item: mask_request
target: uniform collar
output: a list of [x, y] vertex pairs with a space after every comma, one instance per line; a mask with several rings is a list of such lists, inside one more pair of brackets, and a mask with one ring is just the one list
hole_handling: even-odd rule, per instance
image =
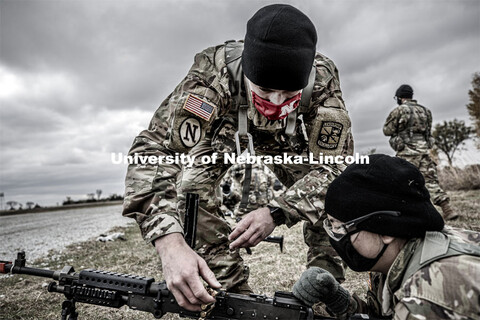
[[417, 100], [411, 99], [409, 99], [407, 100], [402, 104], [417, 104]]
[[418, 245], [422, 240], [419, 238], [414, 238], [409, 240], [400, 251], [389, 270], [385, 281], [385, 285], [383, 289], [382, 298], [382, 312], [384, 315], [388, 315], [392, 313], [395, 304], [394, 297], [399, 300], [401, 298], [397, 292], [402, 284], [403, 277], [410, 261]]

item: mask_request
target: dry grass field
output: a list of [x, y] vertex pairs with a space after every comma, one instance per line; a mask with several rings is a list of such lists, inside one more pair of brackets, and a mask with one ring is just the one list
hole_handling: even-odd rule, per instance
[[[88, 241], [71, 245], [62, 253], [52, 252], [45, 258], [27, 263], [27, 265], [56, 270], [60, 269], [65, 265], [73, 265], [77, 271], [87, 268], [92, 268], [154, 277], [158, 281], [162, 279], [160, 261], [152, 246], [144, 244], [136, 225], [127, 228], [111, 230], [124, 232], [127, 240], [123, 241], [105, 242]], [[282, 235], [286, 238], [284, 252], [280, 253], [278, 246], [270, 243], [262, 243], [253, 249], [253, 255], [243, 255], [251, 270], [250, 284], [256, 293], [261, 293], [271, 296], [276, 291], [290, 291], [292, 286], [305, 269], [306, 247], [303, 241], [301, 223], [290, 229], [283, 227], [277, 228], [272, 235]], [[61, 304], [64, 296], [47, 292], [48, 279], [21, 275], [16, 275], [0, 278], [0, 319], [60, 319]], [[461, 213], [461, 217], [449, 225], [480, 231], [480, 190], [450, 192], [453, 207]], [[126, 307], [115, 309], [86, 305], [78, 305], [79, 319], [99, 320], [104, 319], [154, 319], [151, 314], [130, 310]], [[345, 287], [363, 296], [366, 289], [366, 275], [348, 271]], [[162, 319], [178, 319], [173, 315], [167, 315]]]

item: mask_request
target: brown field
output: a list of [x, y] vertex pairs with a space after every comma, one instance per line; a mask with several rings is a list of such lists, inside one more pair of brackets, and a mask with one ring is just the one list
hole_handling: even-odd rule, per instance
[[[113, 230], [125, 232], [127, 241], [104, 242], [88, 241], [69, 246], [63, 253], [52, 252], [45, 258], [26, 264], [32, 266], [55, 270], [59, 270], [65, 265], [72, 265], [77, 270], [92, 268], [154, 277], [158, 281], [162, 279], [160, 261], [152, 246], [144, 243], [136, 226]], [[280, 254], [278, 246], [270, 243], [262, 243], [254, 248], [251, 256], [244, 254], [243, 256], [250, 267], [251, 274], [249, 283], [256, 293], [261, 293], [271, 296], [276, 291], [290, 291], [296, 280], [305, 269], [306, 250], [301, 231], [301, 223], [290, 229], [283, 227], [277, 228], [273, 235], [285, 235], [285, 251]], [[50, 279], [19, 275], [0, 278], [0, 319], [60, 319], [61, 304], [64, 296], [47, 292], [46, 286]], [[461, 217], [449, 225], [480, 231], [480, 190], [449, 192], [453, 207], [461, 213]], [[99, 320], [104, 319], [155, 319], [151, 314], [130, 310], [126, 307], [114, 309], [78, 304], [79, 319]], [[366, 289], [366, 275], [348, 271], [345, 287], [363, 297]], [[176, 315], [167, 315], [161, 319], [177, 319]]]

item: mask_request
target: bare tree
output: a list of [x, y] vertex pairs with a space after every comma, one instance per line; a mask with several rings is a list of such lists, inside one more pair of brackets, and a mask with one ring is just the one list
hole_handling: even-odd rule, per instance
[[26, 202], [26, 205], [28, 209], [32, 209], [35, 204], [34, 202]]
[[97, 196], [97, 200], [100, 200], [100, 197], [102, 193], [102, 190], [101, 189], [97, 189], [96, 192]]
[[7, 201], [6, 204], [9, 208], [6, 209], [9, 210], [15, 210], [15, 205], [16, 207], [18, 203], [15, 201]]
[[452, 121], [444, 121], [443, 124], [436, 124], [432, 135], [435, 140], [435, 147], [440, 151], [447, 156], [447, 159], [450, 166], [452, 166], [454, 155], [461, 147], [465, 142], [465, 140], [469, 139], [472, 133], [472, 128], [465, 125], [465, 122], [455, 119]]
[[[468, 91], [470, 102], [466, 106], [470, 116], [474, 124], [475, 132], [477, 137], [480, 138], [480, 72], [476, 72], [473, 76], [471, 84], [472, 84], [472, 89]], [[477, 140], [477, 148], [480, 148], [480, 140]]]

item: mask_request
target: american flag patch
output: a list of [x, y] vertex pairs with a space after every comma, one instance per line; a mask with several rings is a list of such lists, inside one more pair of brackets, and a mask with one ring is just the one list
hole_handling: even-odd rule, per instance
[[213, 113], [214, 109], [215, 111], [215, 106], [214, 106], [203, 100], [191, 94], [190, 93], [185, 103], [183, 108], [188, 111], [198, 116], [203, 119], [208, 121]]

